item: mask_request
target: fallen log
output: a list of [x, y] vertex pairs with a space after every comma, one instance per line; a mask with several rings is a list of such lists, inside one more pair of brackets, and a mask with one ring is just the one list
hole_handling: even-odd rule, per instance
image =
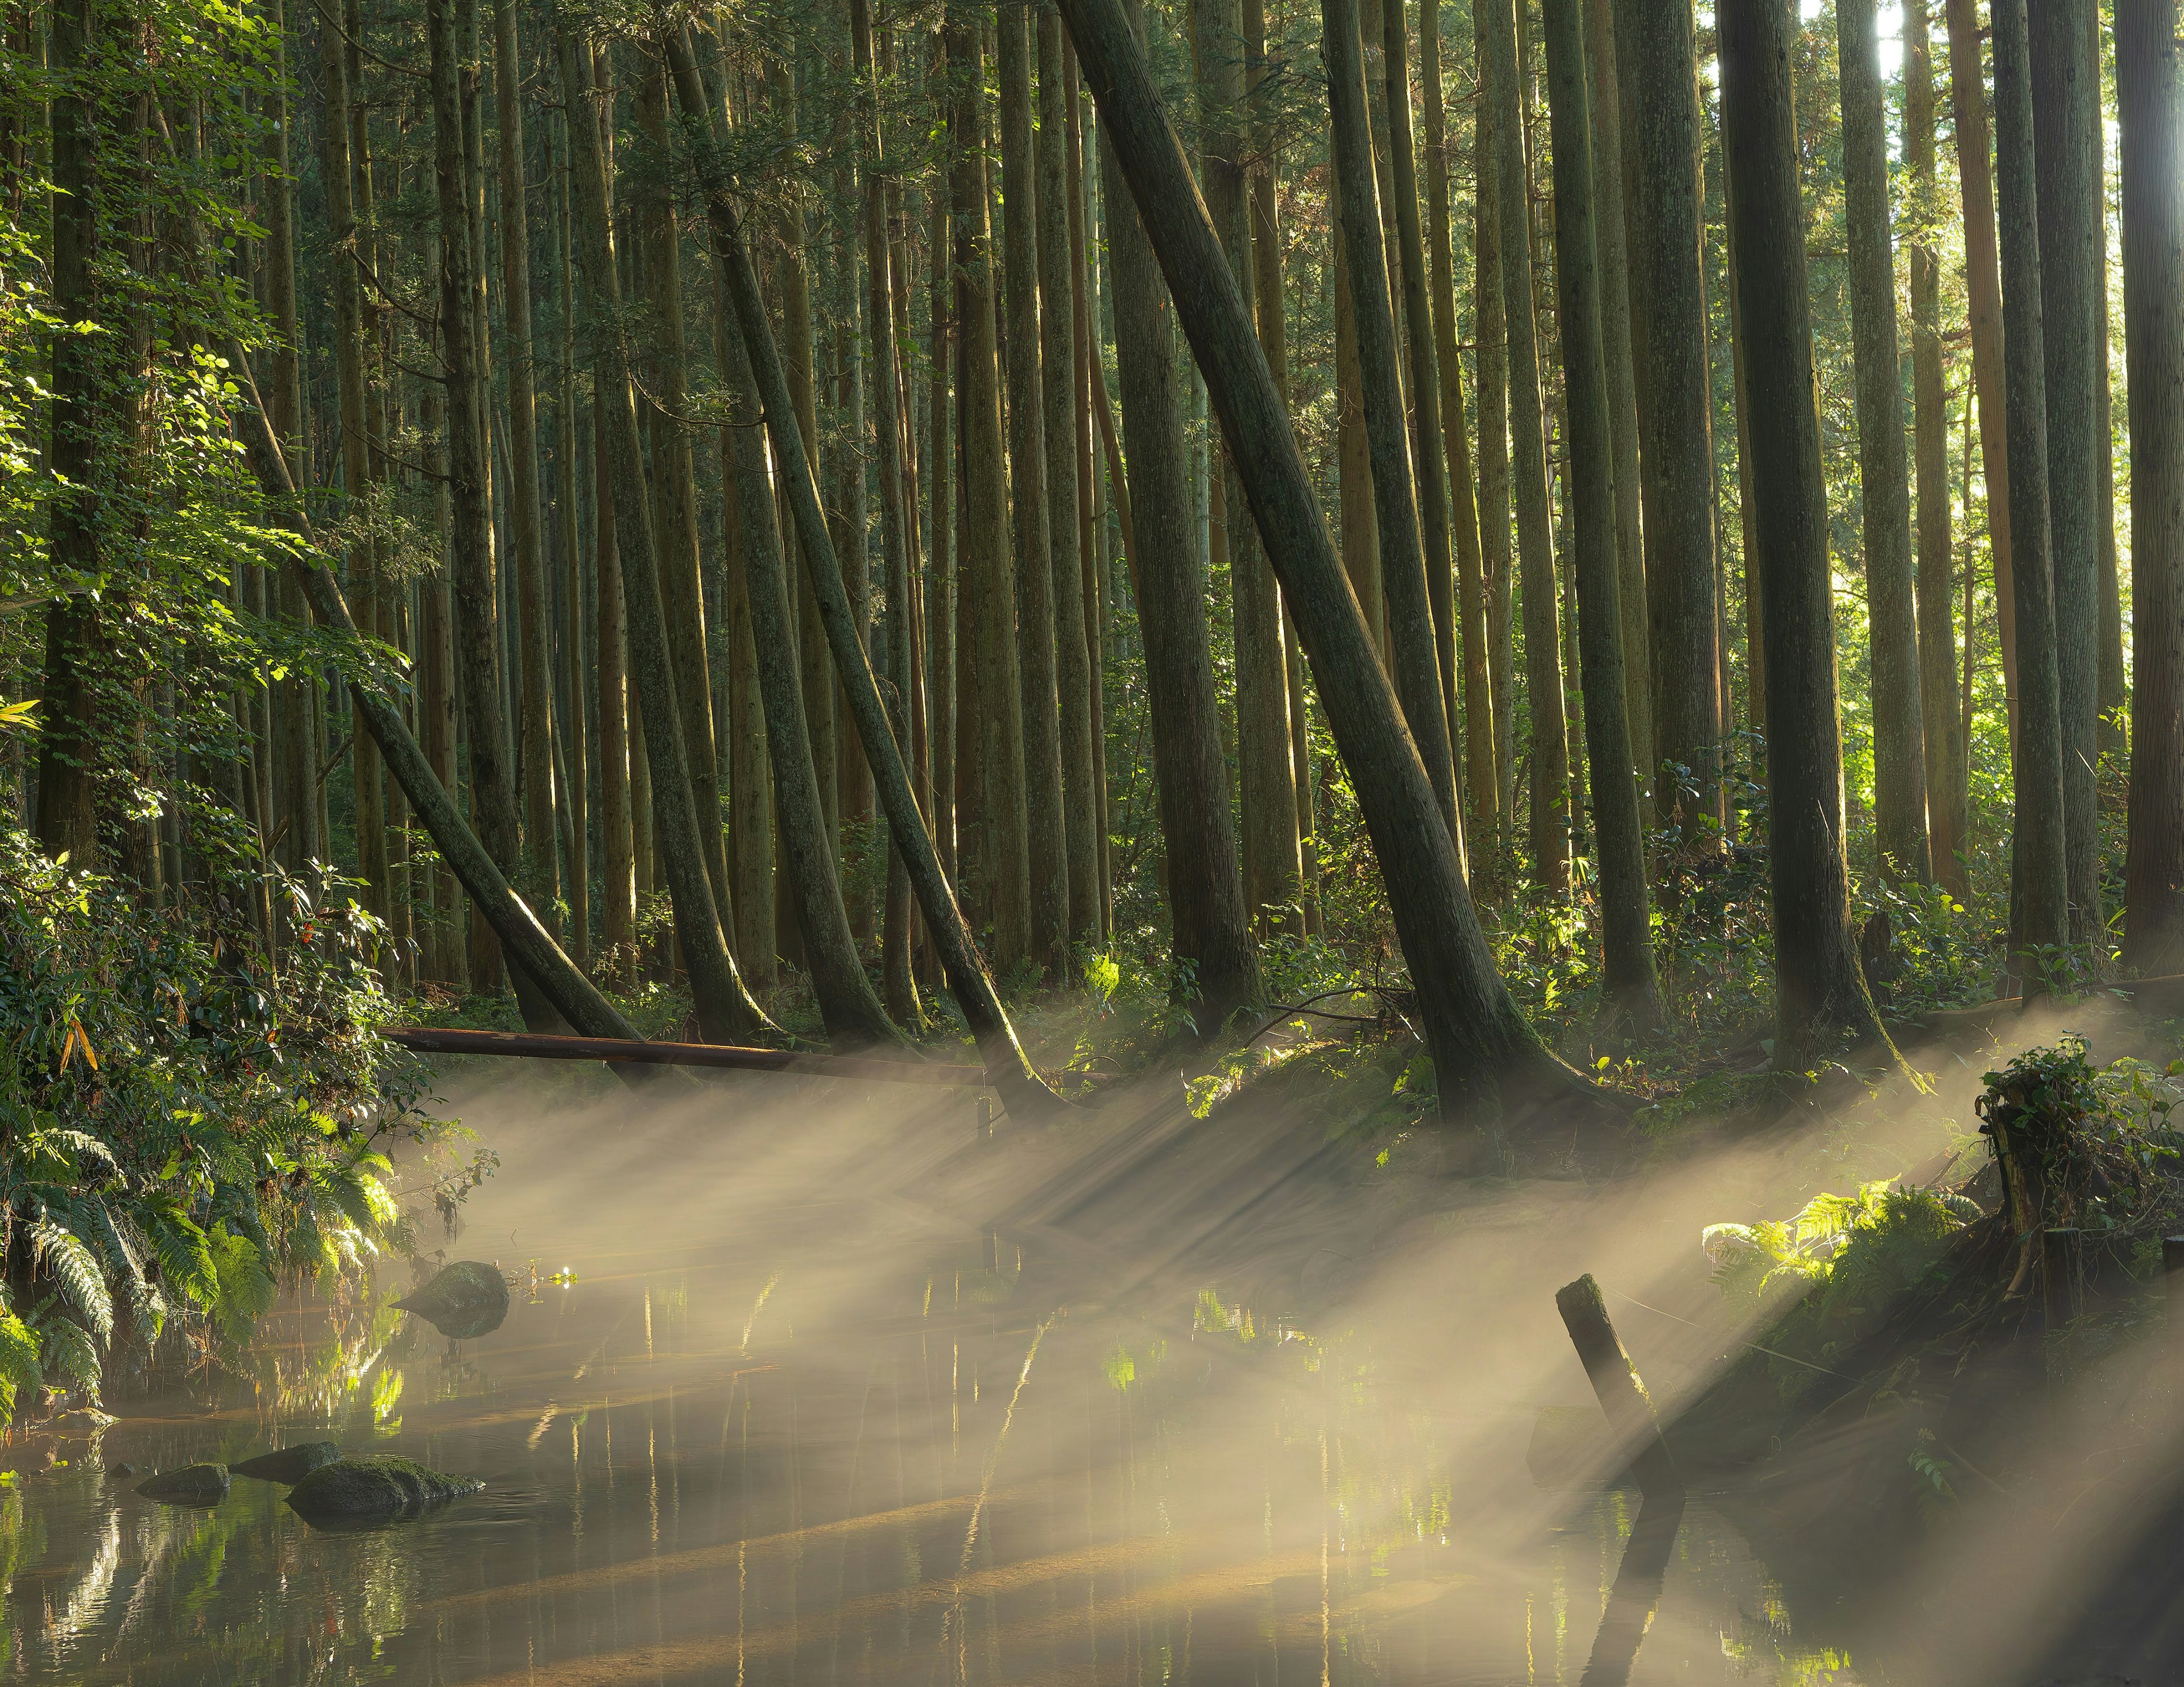
[[983, 1066], [940, 1064], [731, 1045], [450, 1028], [397, 1027], [381, 1032], [387, 1041], [417, 1052], [766, 1071], [797, 1075], [944, 1087], [986, 1088], [989, 1075]]

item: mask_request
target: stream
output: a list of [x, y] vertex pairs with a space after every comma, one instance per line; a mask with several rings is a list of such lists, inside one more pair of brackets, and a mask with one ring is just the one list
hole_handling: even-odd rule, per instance
[[[1095, 1293], [1097, 1266], [901, 1193], [935, 1171], [890, 1161], [905, 1135], [939, 1133], [953, 1155], [972, 1128], [896, 1109], [844, 1126], [807, 1094], [781, 1084], [761, 1104], [729, 1089], [745, 1120], [650, 1121], [626, 1100], [483, 1088], [464, 1107], [503, 1165], [469, 1200], [460, 1236], [424, 1243], [515, 1274], [510, 1314], [488, 1335], [455, 1341], [385, 1304], [411, 1286], [407, 1262], [385, 1261], [368, 1295], [287, 1290], [236, 1373], [207, 1367], [149, 1396], [122, 1400], [98, 1447], [0, 1489], [0, 1679], [45, 1683], [429, 1683], [566, 1687], [611, 1683], [1242, 1684], [1921, 1683], [1936, 1679], [1932, 1623], [1883, 1632], [1808, 1575], [1796, 1601], [1725, 1509], [1698, 1493], [1674, 1520], [1657, 1592], [1628, 1586], [1602, 1633], [1638, 1506], [1635, 1491], [1535, 1484], [1524, 1456], [1540, 1407], [1590, 1404], [1547, 1304], [1466, 1345], [1464, 1311], [1441, 1289], [1369, 1296], [1323, 1327], [1292, 1328], [1282, 1306], [1228, 1301], [1223, 1283]], [[383, 1530], [326, 1534], [290, 1512], [279, 1487], [242, 1479], [210, 1510], [154, 1504], [103, 1467], [238, 1461], [280, 1444], [326, 1438], [483, 1479], [482, 1494]], [[1533, 1380], [1505, 1398], [1514, 1351]]]

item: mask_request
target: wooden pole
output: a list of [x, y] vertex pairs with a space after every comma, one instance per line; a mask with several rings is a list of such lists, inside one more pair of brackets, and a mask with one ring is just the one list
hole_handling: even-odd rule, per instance
[[1610, 1321], [1598, 1283], [1587, 1273], [1557, 1291], [1556, 1303], [1620, 1449], [1629, 1454], [1630, 1468], [1647, 1499], [1680, 1493], [1682, 1483], [1663, 1440], [1651, 1400]]

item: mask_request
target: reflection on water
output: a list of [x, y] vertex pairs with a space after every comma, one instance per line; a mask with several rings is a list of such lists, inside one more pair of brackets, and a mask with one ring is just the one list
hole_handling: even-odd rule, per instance
[[[280, 1487], [243, 1480], [209, 1512], [153, 1505], [84, 1460], [0, 1493], [0, 1676], [33, 1682], [521, 1683], [534, 1687], [629, 1682], [1301, 1683], [1852, 1682], [1879, 1679], [1824, 1649], [1800, 1649], [1772, 1583], [1735, 1529], [1699, 1497], [1620, 1583], [1635, 1494], [1540, 1495], [1523, 1468], [1529, 1406], [1484, 1423], [1421, 1395], [1406, 1368], [1382, 1367], [1371, 1328], [1319, 1338], [1272, 1308], [1225, 1305], [1219, 1291], [1123, 1310], [1075, 1297], [1070, 1275], [1033, 1244], [956, 1228], [877, 1193], [846, 1193], [843, 1163], [820, 1156], [749, 1177], [733, 1152], [588, 1136], [536, 1123], [493, 1133], [505, 1169], [476, 1199], [460, 1250], [519, 1273], [510, 1316], [489, 1337], [454, 1342], [385, 1306], [409, 1282], [348, 1306], [294, 1293], [267, 1322], [243, 1377], [200, 1374], [170, 1395], [125, 1405], [101, 1456], [164, 1468], [321, 1438], [484, 1479], [486, 1492], [388, 1531], [316, 1533], [287, 1510]], [[1643, 1650], [1586, 1668], [1614, 1590], [1609, 1651]]]

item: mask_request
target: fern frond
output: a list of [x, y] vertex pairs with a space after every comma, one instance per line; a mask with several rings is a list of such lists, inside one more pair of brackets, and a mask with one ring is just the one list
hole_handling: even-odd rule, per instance
[[177, 1292], [201, 1306], [208, 1304], [218, 1290], [210, 1245], [204, 1231], [181, 1209], [180, 1203], [170, 1199], [146, 1207], [143, 1227], [148, 1250], [158, 1265], [162, 1278]]
[[112, 1299], [95, 1252], [81, 1236], [49, 1217], [36, 1221], [30, 1227], [34, 1259], [51, 1273], [66, 1297], [103, 1339], [111, 1334], [113, 1321]]
[[11, 1311], [0, 1311], [0, 1423], [12, 1418], [17, 1400], [25, 1392], [35, 1395], [44, 1388], [44, 1376], [39, 1360], [41, 1345], [37, 1334]]
[[268, 1257], [251, 1238], [231, 1231], [222, 1222], [206, 1235], [216, 1284], [210, 1310], [224, 1332], [237, 1341], [248, 1339], [255, 1318], [271, 1308], [276, 1294], [276, 1283], [268, 1267]]
[[64, 1378], [88, 1392], [96, 1400], [103, 1367], [98, 1346], [90, 1331], [68, 1317], [55, 1317], [41, 1326], [43, 1339], [40, 1366], [48, 1378]]

